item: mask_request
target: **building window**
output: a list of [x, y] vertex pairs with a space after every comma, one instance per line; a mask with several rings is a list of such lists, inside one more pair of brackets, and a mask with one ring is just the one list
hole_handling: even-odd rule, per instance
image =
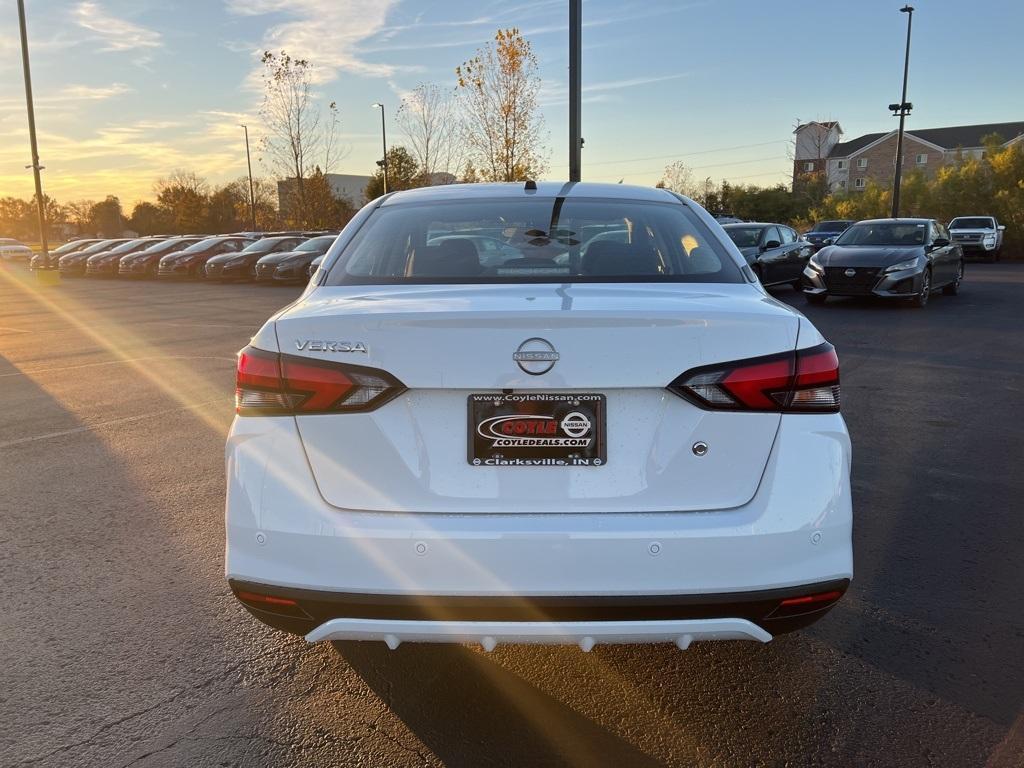
[[847, 161], [845, 160], [839, 160], [837, 163], [837, 169], [840, 170], [845, 170], [847, 166]]
[[855, 188], [859, 189], [863, 189], [865, 186], [865, 180], [863, 177], [855, 178]]
[[857, 166], [859, 169], [863, 169], [867, 168], [868, 162], [867, 158], [860, 158], [857, 162]]
[[919, 165], [927, 164], [928, 160], [928, 156], [926, 153], [916, 154], [916, 163]]
[[815, 168], [815, 164], [812, 162], [804, 162], [804, 172], [813, 172]]

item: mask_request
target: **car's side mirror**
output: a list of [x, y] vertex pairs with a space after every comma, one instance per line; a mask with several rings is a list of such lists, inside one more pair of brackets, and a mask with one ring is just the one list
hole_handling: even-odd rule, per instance
[[767, 250], [780, 247], [781, 243], [776, 240], [769, 240], [762, 246], [762, 250]]
[[834, 244], [834, 238], [825, 238], [822, 242], [823, 247], [824, 246], [829, 246]]
[[951, 244], [949, 238], [939, 237], [932, 242], [931, 247], [934, 249], [945, 247]]
[[997, 229], [1001, 231], [1005, 230], [1005, 225], [998, 225]]

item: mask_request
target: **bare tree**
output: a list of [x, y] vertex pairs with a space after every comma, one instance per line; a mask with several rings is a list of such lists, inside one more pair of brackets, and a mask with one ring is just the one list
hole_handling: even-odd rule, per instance
[[677, 160], [665, 167], [661, 180], [657, 183], [657, 187], [668, 189], [696, 200], [704, 187], [704, 181], [699, 184], [695, 183], [692, 171], [683, 161]]
[[476, 56], [456, 68], [457, 87], [464, 129], [463, 138], [468, 159], [484, 180], [511, 181], [537, 177], [547, 169], [542, 143], [543, 123], [538, 104], [540, 82], [537, 59], [529, 43], [516, 28], [497, 31], [494, 41], [477, 50]]
[[264, 99], [260, 109], [260, 114], [269, 132], [261, 139], [261, 149], [275, 171], [284, 178], [295, 178], [295, 202], [301, 212], [305, 207], [304, 180], [309, 177], [313, 168], [318, 166], [325, 174], [331, 170], [339, 155], [337, 140], [339, 117], [336, 102], [328, 103], [326, 118], [312, 94], [312, 65], [307, 59], [294, 59], [284, 51], [277, 53], [265, 51], [261, 60], [263, 64]]
[[396, 120], [408, 138], [410, 149], [427, 184], [447, 183], [454, 180], [462, 168], [464, 151], [454, 91], [443, 89], [435, 83], [421, 83], [407, 96], [403, 98], [396, 115]]
[[97, 201], [84, 199], [72, 201], [65, 204], [68, 222], [75, 227], [77, 234], [81, 234], [88, 231], [91, 220], [90, 212]]

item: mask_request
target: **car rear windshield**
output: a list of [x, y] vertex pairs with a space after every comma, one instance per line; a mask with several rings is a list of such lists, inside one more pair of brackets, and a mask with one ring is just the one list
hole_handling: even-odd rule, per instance
[[[364, 284], [625, 282], [745, 282], [740, 268], [691, 211], [681, 204], [617, 200], [532, 198], [516, 200], [503, 199], [384, 205], [369, 218], [329, 272], [326, 285]], [[499, 248], [481, 248], [482, 237], [497, 241]]]
[[756, 226], [735, 226], [731, 225], [725, 228], [726, 233], [738, 248], [757, 247], [760, 237], [764, 227]]
[[925, 243], [928, 230], [927, 222], [862, 222], [849, 227], [836, 241], [836, 245], [847, 246], [874, 245], [899, 246], [908, 246], [921, 245]]
[[953, 229], [990, 229], [994, 227], [992, 219], [985, 217], [962, 217], [953, 220], [948, 228]]
[[824, 221], [818, 223], [812, 228], [811, 232], [844, 232], [852, 223], [848, 221]]

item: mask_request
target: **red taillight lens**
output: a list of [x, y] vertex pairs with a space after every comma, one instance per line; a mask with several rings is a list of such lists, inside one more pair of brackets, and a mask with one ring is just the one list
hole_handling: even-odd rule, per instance
[[779, 604], [766, 618], [781, 618], [800, 615], [826, 609], [830, 607], [843, 597], [844, 591], [834, 590], [832, 591], [797, 597], [783, 599]]
[[375, 369], [274, 353], [247, 346], [239, 353], [236, 380], [236, 413], [249, 416], [361, 412], [375, 409], [405, 390], [404, 385], [386, 372]]
[[668, 389], [704, 408], [740, 411], [814, 412], [838, 412], [840, 404], [839, 369], [838, 359], [833, 347], [826, 343], [809, 349], [699, 368], [685, 373], [670, 384]]

